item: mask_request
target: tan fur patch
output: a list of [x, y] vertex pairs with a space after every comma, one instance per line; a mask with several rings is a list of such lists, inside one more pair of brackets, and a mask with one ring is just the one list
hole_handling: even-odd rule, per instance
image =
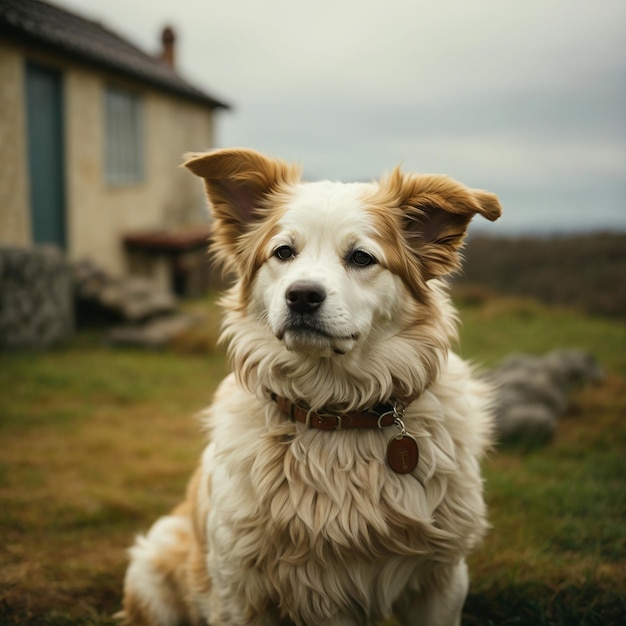
[[496, 196], [487, 192], [471, 189], [445, 176], [404, 174], [398, 168], [381, 180], [379, 190], [369, 198], [369, 209], [377, 221], [380, 240], [389, 254], [391, 269], [403, 278], [413, 293], [420, 297], [424, 296], [423, 282], [431, 278], [445, 275], [458, 268], [460, 261], [458, 250], [461, 246], [469, 223], [475, 214], [480, 214], [490, 220], [495, 220], [500, 216], [501, 208]]

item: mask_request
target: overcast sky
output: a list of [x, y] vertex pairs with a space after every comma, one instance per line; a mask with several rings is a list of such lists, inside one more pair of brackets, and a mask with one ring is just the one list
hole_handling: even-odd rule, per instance
[[177, 68], [193, 84], [234, 105], [232, 111], [218, 114], [217, 135], [218, 146], [247, 146], [302, 163], [309, 179], [370, 180], [402, 163], [405, 170], [446, 173], [473, 187], [483, 187], [499, 194], [506, 214], [497, 225], [479, 225], [492, 232], [532, 231], [545, 232], [615, 228], [626, 231], [626, 2], [622, 0], [527, 0], [518, 3], [499, 0], [314, 0], [52, 0], [89, 18], [97, 19], [148, 52], [157, 52], [162, 26], [172, 24], [177, 34]]

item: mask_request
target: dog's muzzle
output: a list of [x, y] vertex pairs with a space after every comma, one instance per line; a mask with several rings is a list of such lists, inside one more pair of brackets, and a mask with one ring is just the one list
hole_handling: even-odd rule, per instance
[[285, 294], [286, 313], [282, 327], [276, 335], [279, 339], [283, 340], [288, 350], [295, 350], [312, 351], [322, 353], [344, 354], [351, 350], [359, 336], [359, 332], [339, 332], [328, 323], [324, 310], [324, 305], [327, 298], [326, 289], [318, 282], [307, 280], [297, 280], [286, 289]]

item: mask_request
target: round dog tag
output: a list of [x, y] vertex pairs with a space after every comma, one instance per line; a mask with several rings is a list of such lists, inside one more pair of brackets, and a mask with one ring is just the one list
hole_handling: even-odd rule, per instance
[[417, 441], [411, 434], [404, 433], [393, 437], [389, 441], [387, 447], [387, 461], [390, 468], [396, 473], [403, 474], [412, 472], [417, 467], [419, 455]]

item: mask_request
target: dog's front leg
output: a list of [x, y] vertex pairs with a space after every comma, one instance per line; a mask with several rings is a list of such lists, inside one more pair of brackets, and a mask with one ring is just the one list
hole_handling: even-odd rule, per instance
[[396, 615], [402, 626], [460, 626], [462, 610], [469, 587], [469, 578], [466, 562], [462, 559], [444, 579], [444, 583], [436, 587], [432, 587], [420, 593], [406, 593], [400, 600], [395, 608]]

